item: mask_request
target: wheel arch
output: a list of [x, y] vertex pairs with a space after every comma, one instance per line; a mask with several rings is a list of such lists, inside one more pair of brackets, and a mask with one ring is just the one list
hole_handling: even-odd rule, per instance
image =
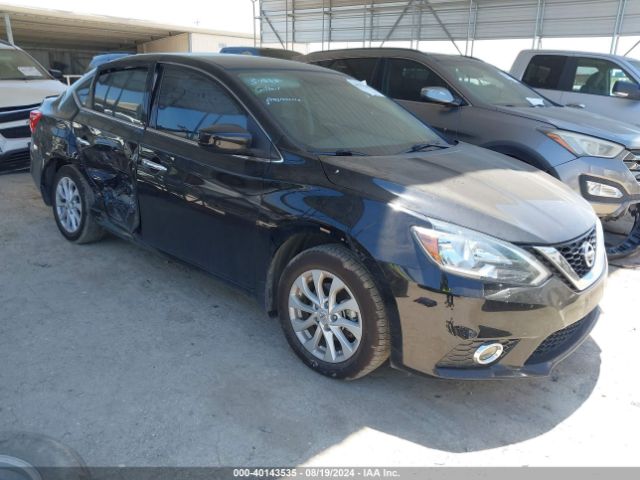
[[44, 202], [48, 206], [52, 205], [53, 184], [55, 176], [62, 166], [67, 165], [73, 165], [72, 161], [63, 157], [52, 157], [46, 164], [41, 174], [41, 189]]
[[526, 145], [520, 143], [508, 142], [491, 142], [480, 145], [480, 146], [511, 157], [528, 164], [545, 172], [549, 170], [550, 166], [548, 161], [540, 153]]
[[[397, 316], [397, 305], [383, 269], [367, 249], [352, 236], [347, 233], [335, 228], [316, 225], [306, 225], [288, 228], [276, 234], [274, 243], [277, 247], [269, 265], [266, 276], [264, 294], [265, 308], [269, 316], [274, 317], [278, 315], [277, 307], [278, 283], [287, 264], [297, 255], [303, 251], [316, 246], [328, 244], [337, 244], [342, 245], [355, 254], [373, 276], [377, 286], [388, 308], [389, 314]], [[394, 322], [392, 317], [392, 324], [399, 324], [399, 322]]]

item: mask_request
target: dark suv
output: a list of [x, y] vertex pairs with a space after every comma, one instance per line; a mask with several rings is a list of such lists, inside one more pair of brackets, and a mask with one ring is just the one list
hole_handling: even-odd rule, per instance
[[390, 356], [393, 366], [449, 378], [517, 377], [548, 374], [553, 365], [578, 346], [597, 320], [607, 269], [601, 225], [588, 204], [560, 182], [516, 160], [475, 146], [450, 144], [387, 97], [347, 76], [327, 69], [284, 60], [234, 55], [182, 56], [169, 54], [132, 56], [103, 65], [77, 82], [63, 97], [46, 101], [32, 117], [31, 173], [64, 238], [82, 244], [100, 239], [105, 231], [157, 248], [225, 279], [261, 298], [270, 314], [278, 316], [291, 347], [308, 366], [331, 377], [356, 378], [374, 370]]
[[607, 223], [607, 229], [625, 235], [608, 237], [611, 258], [630, 254], [640, 246], [640, 128], [589, 112], [563, 107], [545, 98], [506, 73], [480, 60], [462, 56], [430, 54], [408, 49], [374, 48], [317, 52], [301, 57], [303, 61], [331, 68], [361, 80], [397, 101], [421, 119], [453, 139], [472, 143], [519, 159], [556, 177], [584, 196], [589, 201], [600, 218]]

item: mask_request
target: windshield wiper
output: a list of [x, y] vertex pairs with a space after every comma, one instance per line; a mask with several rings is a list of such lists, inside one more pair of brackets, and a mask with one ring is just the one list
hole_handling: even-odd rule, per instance
[[317, 151], [311, 152], [318, 155], [327, 156], [369, 156], [366, 153], [347, 149], [339, 149], [332, 151]]
[[438, 143], [420, 143], [414, 145], [405, 152], [407, 153], [411, 153], [423, 151], [427, 151], [437, 149], [444, 149], [449, 147], [449, 145]]

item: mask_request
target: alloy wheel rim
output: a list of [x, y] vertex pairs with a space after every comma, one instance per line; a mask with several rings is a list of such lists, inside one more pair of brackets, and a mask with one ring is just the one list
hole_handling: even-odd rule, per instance
[[63, 177], [59, 182], [56, 189], [56, 209], [59, 220], [62, 226], [66, 232], [71, 234], [77, 232], [80, 226], [82, 215], [82, 204], [79, 191], [74, 181], [68, 177]]
[[338, 363], [346, 361], [356, 353], [362, 339], [362, 321], [360, 308], [353, 294], [344, 282], [337, 276], [324, 270], [314, 269], [302, 273], [292, 285], [289, 296], [289, 318], [295, 334], [303, 347], [317, 358], [329, 363]]

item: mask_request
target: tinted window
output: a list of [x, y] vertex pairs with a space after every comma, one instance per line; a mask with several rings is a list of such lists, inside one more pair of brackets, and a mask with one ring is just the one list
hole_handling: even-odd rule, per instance
[[623, 81], [638, 84], [622, 70], [620, 66], [608, 60], [593, 58], [578, 58], [576, 62], [576, 69], [573, 76], [572, 89], [575, 92], [607, 96], [613, 96], [613, 87], [617, 81]]
[[96, 82], [94, 97], [94, 109], [107, 115], [132, 123], [143, 124], [146, 92], [147, 69], [139, 68], [123, 70], [117, 70], [100, 74]]
[[156, 128], [190, 140], [196, 140], [200, 129], [218, 124], [233, 124], [249, 130], [247, 116], [226, 90], [212, 79], [195, 71], [176, 67], [165, 67], [157, 103], [156, 116]]
[[532, 87], [536, 88], [549, 89], [553, 90], [560, 89], [560, 83], [562, 74], [567, 60], [567, 56], [551, 55], [536, 55], [531, 60], [525, 71], [522, 81]]
[[375, 58], [355, 58], [351, 59], [339, 59], [320, 62], [318, 64], [324, 67], [332, 69], [351, 76], [359, 80], [372, 84], [374, 71], [378, 60]]
[[395, 102], [358, 80], [330, 72], [284, 70], [244, 71], [238, 74], [256, 98], [260, 101], [289, 137], [311, 151], [320, 152], [334, 152], [338, 150], [349, 150], [370, 154], [390, 154], [402, 152], [419, 143], [445, 143], [440, 137]]
[[449, 88], [447, 84], [436, 74], [432, 70], [417, 62], [403, 59], [388, 59], [383, 87], [384, 93], [395, 99], [415, 101], [421, 101], [420, 91], [425, 87], [442, 87]]

